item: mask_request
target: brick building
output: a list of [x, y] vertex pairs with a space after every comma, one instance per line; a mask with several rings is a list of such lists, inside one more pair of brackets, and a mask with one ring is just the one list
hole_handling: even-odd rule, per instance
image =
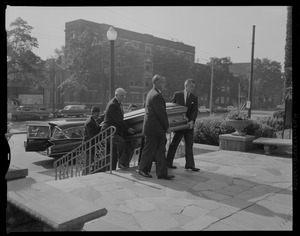
[[[155, 55], [156, 51], [163, 47], [172, 48], [176, 53], [183, 54], [186, 60], [188, 60], [193, 65], [195, 57], [195, 47], [182, 43], [155, 37], [148, 34], [139, 33], [115, 27], [114, 27], [118, 35], [116, 41], [127, 42], [132, 42], [138, 50], [139, 54], [142, 55], [144, 63], [143, 72], [141, 76], [143, 78], [132, 78], [122, 83], [122, 87], [128, 92], [124, 104], [135, 103], [140, 107], [143, 103], [147, 93], [152, 86], [151, 80], [153, 76], [153, 56]], [[79, 19], [74, 21], [66, 22], [65, 27], [65, 45], [67, 46], [70, 38], [74, 38], [82, 34], [87, 29], [91, 30], [94, 32], [99, 33], [99, 37], [104, 37], [103, 41], [106, 40], [106, 32], [111, 26], [107, 24], [99, 23]], [[99, 105], [105, 106], [106, 102], [99, 94], [98, 88], [100, 83], [104, 81], [98, 81], [95, 83], [91, 83], [87, 92], [82, 92], [78, 94], [65, 93], [64, 102], [69, 104], [74, 103], [83, 103], [88, 105], [97, 103]], [[115, 59], [115, 89], [119, 86], [117, 78], [122, 76], [122, 72], [117, 69], [122, 65], [122, 61], [118, 60], [116, 54]], [[109, 55], [106, 55], [107, 60], [104, 64], [104, 77], [109, 77]]]

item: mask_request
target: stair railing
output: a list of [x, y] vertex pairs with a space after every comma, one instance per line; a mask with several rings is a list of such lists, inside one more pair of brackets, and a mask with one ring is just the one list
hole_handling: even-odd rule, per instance
[[76, 148], [70, 152], [66, 154], [59, 159], [55, 161], [53, 165], [55, 170], [55, 180], [60, 179], [58, 180], [65, 179], [71, 177], [75, 177], [79, 176], [92, 174], [101, 171], [107, 171], [109, 170], [112, 174], [112, 160], [111, 156], [113, 143], [113, 136], [116, 131], [116, 127], [110, 126], [92, 138], [85, 142], [84, 142]]

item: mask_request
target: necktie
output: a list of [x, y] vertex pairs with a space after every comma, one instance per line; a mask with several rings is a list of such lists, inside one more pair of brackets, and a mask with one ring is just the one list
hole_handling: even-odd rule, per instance
[[124, 113], [123, 108], [121, 103], [119, 103], [122, 113], [123, 115]]
[[189, 93], [186, 93], [186, 98], [185, 103], [187, 106], [187, 102], [189, 97]]

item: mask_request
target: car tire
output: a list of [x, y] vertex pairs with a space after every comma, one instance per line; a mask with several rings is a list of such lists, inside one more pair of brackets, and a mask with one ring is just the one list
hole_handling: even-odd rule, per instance
[[16, 121], [17, 120], [17, 116], [13, 115], [12, 114], [11, 121]]

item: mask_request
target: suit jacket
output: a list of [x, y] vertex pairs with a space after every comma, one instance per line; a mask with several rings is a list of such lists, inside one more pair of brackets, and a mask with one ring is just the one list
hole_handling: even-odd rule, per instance
[[179, 91], [174, 93], [172, 98], [171, 101], [172, 103], [176, 103], [183, 106], [187, 106], [188, 110], [187, 108], [186, 116], [190, 122], [191, 120], [195, 123], [198, 113], [198, 98], [193, 94], [191, 92], [187, 101], [187, 104], [185, 104], [184, 99], [184, 91]]
[[166, 104], [164, 99], [162, 95], [157, 89], [153, 88], [148, 92], [146, 99], [145, 106], [145, 113], [143, 125], [143, 134], [148, 135], [157, 136], [164, 135], [169, 127], [169, 124], [166, 109]]
[[115, 126], [116, 128], [116, 134], [122, 136], [124, 131], [127, 131], [129, 127], [127, 123], [124, 120], [124, 116], [121, 106], [116, 98], [112, 98], [114, 99], [110, 100], [106, 107], [104, 119], [102, 128], [105, 129], [109, 127], [110, 126]]
[[86, 121], [84, 125], [84, 141], [86, 141], [90, 139], [94, 136], [98, 134], [99, 133], [101, 129], [99, 125], [96, 121], [92, 116], [89, 116]]

